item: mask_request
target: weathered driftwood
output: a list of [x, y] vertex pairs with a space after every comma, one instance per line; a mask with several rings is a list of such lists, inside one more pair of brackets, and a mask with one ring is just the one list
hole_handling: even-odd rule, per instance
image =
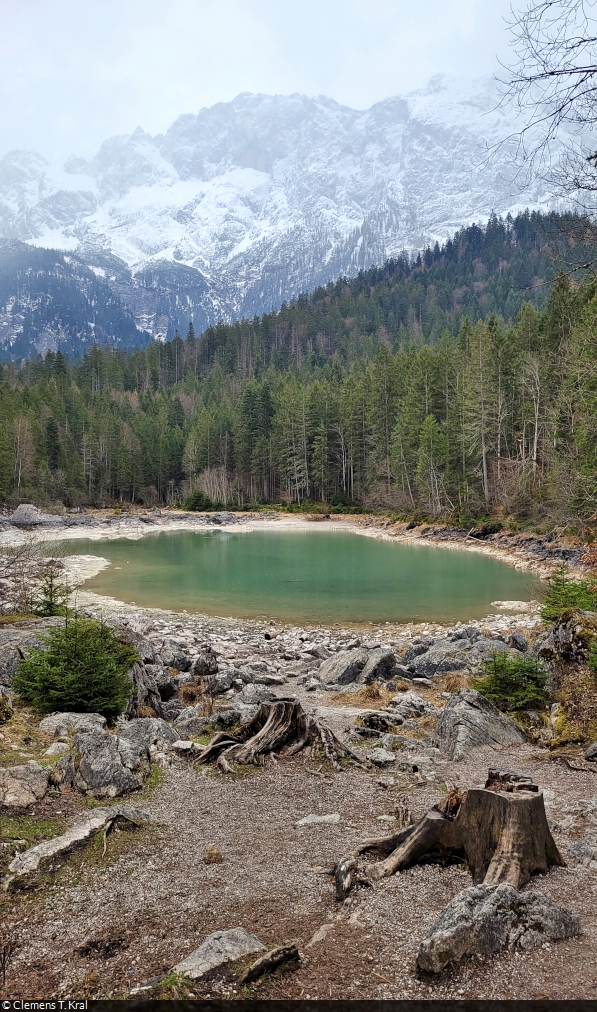
[[550, 866], [564, 864], [548, 827], [542, 794], [529, 779], [510, 771], [491, 769], [484, 789], [471, 789], [461, 795], [453, 791], [441, 805], [434, 806], [417, 822], [388, 837], [366, 840], [350, 855], [335, 866], [336, 897], [343, 900], [359, 875], [358, 858], [365, 853], [375, 854], [383, 859], [364, 867], [365, 876], [371, 882], [423, 861], [432, 862], [466, 861], [475, 884], [491, 884], [508, 883], [519, 889], [536, 873], [546, 872]]
[[242, 765], [261, 765], [267, 755], [282, 753], [286, 756], [292, 756], [311, 746], [319, 744], [334, 768], [339, 768], [340, 758], [347, 757], [362, 766], [362, 760], [347, 746], [340, 741], [329, 728], [311, 716], [306, 714], [298, 700], [291, 698], [280, 698], [261, 704], [258, 712], [252, 719], [240, 727], [234, 735], [222, 731], [215, 735], [197, 759], [198, 764], [216, 763], [224, 772], [231, 772], [230, 762]]
[[295, 962], [299, 960], [299, 951], [296, 943], [286, 943], [271, 950], [260, 957], [239, 977], [238, 984], [244, 984], [256, 980], [265, 974], [274, 970], [278, 967], [287, 962]]

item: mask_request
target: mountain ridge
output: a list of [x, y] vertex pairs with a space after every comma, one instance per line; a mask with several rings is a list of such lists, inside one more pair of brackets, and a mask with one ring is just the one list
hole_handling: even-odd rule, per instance
[[[365, 110], [354, 110], [326, 97], [239, 94], [236, 99], [178, 117], [165, 133], [153, 137], [139, 127], [131, 134], [107, 139], [92, 160], [72, 157], [59, 169], [34, 152], [11, 152], [0, 160], [0, 237], [76, 256], [118, 293], [135, 319], [140, 338], [169, 338], [192, 318], [198, 331], [218, 321], [257, 315], [341, 275], [351, 276], [400, 253], [443, 241], [464, 225], [529, 208], [547, 208], [553, 201], [539, 182], [517, 196], [506, 181], [515, 142], [506, 140], [518, 126], [512, 113], [500, 107], [496, 83], [488, 79], [469, 81], [439, 75], [420, 91], [386, 99]], [[148, 289], [156, 296], [148, 309]], [[484, 157], [491, 148], [498, 153], [491, 159]]]

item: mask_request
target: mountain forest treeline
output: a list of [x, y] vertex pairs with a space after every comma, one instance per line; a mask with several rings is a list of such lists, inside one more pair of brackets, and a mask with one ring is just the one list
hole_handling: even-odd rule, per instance
[[191, 322], [186, 336], [130, 352], [94, 345], [80, 361], [70, 363], [59, 351], [44, 358], [0, 367], [0, 495], [8, 506], [25, 501], [84, 504], [181, 502], [194, 493], [233, 508], [251, 504], [324, 502], [335, 506], [386, 509], [406, 516], [472, 518], [503, 515], [537, 522], [589, 527], [597, 520], [597, 288], [591, 278], [578, 283], [562, 272], [550, 286], [535, 283], [549, 274], [551, 234], [572, 216], [526, 214], [505, 222], [492, 218], [485, 229], [473, 226], [413, 262], [404, 256], [349, 280], [344, 278], [261, 318], [211, 328], [197, 339]]

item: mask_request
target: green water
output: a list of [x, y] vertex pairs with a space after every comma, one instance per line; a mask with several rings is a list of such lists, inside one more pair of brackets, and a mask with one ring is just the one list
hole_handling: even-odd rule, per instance
[[86, 554], [105, 557], [112, 565], [84, 584], [86, 589], [140, 605], [234, 617], [264, 617], [306, 622], [461, 620], [483, 617], [494, 600], [530, 600], [537, 592], [536, 580], [496, 560], [481, 555], [421, 545], [397, 544], [348, 533], [316, 529], [312, 531], [204, 532], [156, 533], [135, 541], [123, 539], [102, 542], [83, 540], [69, 543], [69, 554]]

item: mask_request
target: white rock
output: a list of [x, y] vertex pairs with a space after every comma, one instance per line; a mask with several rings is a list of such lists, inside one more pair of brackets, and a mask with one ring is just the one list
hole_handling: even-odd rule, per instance
[[340, 815], [337, 813], [320, 816], [313, 814], [306, 816], [294, 824], [297, 826], [303, 826], [323, 824], [338, 824], [340, 821]]
[[44, 755], [48, 756], [63, 755], [67, 754], [70, 750], [70, 746], [67, 742], [57, 741], [53, 743], [45, 751]]
[[197, 949], [173, 967], [174, 972], [184, 974], [192, 979], [198, 979], [202, 977], [210, 970], [227, 963], [233, 962], [245, 956], [264, 951], [266, 947], [257, 937], [242, 927], [215, 932], [208, 936]]

